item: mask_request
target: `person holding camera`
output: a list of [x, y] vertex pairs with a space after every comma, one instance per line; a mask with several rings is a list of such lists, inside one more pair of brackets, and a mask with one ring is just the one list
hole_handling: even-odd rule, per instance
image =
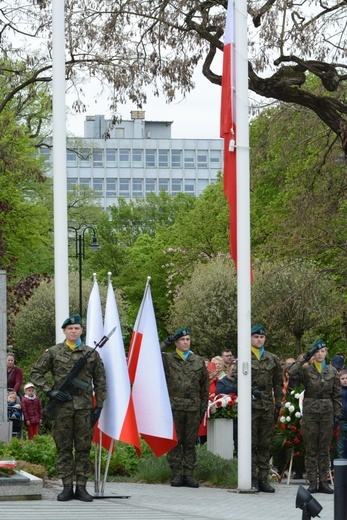
[[265, 350], [264, 346], [266, 337], [266, 331], [264, 326], [260, 324], [252, 327], [251, 332], [251, 370], [252, 392], [252, 489], [257, 492], [259, 491], [272, 493], [276, 491], [268, 482], [268, 475], [270, 467], [270, 446], [274, 432], [274, 424], [276, 424], [281, 406], [283, 380], [281, 364], [277, 356]]
[[323, 339], [317, 339], [313, 344], [311, 349], [299, 360], [289, 367], [288, 372], [291, 377], [298, 377], [305, 389], [302, 418], [302, 429], [305, 446], [305, 461], [306, 477], [310, 483], [308, 489], [311, 494], [317, 492], [332, 494], [333, 490], [327, 482], [330, 466], [330, 446], [333, 436], [334, 424], [338, 423], [341, 412], [341, 387], [337, 369], [326, 363], [327, 350], [326, 343]]

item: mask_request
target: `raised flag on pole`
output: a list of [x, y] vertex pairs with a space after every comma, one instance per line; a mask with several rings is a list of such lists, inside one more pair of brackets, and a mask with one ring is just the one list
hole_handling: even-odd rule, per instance
[[130, 380], [133, 384], [132, 393], [139, 433], [158, 457], [171, 450], [177, 443], [177, 439], [163, 365], [150, 287], [148, 277], [143, 299], [140, 308], [135, 324], [130, 345], [128, 361]]
[[234, 0], [229, 0], [228, 2], [223, 54], [222, 86], [221, 99], [220, 135], [224, 140], [224, 192], [227, 198], [229, 204], [230, 218], [230, 243], [231, 255], [237, 270], [237, 190], [236, 167], [236, 148], [235, 93], [235, 13]]
[[106, 348], [101, 350], [100, 354], [104, 364], [106, 375], [107, 391], [107, 395], [98, 425], [99, 429], [110, 438], [133, 445], [140, 456], [141, 452], [140, 440], [137, 427], [132, 397], [128, 370], [125, 353], [118, 310], [114, 292], [111, 280], [109, 278], [108, 285], [104, 325], [104, 333], [106, 334], [116, 326], [116, 330], [109, 340]]
[[[88, 303], [87, 316], [87, 323], [86, 344], [92, 347], [104, 336], [104, 330], [100, 294], [99, 287], [96, 279], [96, 275], [94, 272], [94, 282]], [[98, 423], [95, 424], [94, 429], [93, 442], [99, 444], [101, 440], [101, 445], [107, 450], [111, 449], [112, 439], [104, 435], [102, 435], [98, 427]], [[102, 349], [97, 351], [101, 355]]]

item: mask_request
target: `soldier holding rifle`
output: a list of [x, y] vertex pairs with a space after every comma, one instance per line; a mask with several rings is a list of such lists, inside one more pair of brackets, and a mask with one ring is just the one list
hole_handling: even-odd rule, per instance
[[[52, 433], [57, 449], [57, 464], [58, 476], [63, 480], [63, 490], [57, 497], [57, 501], [67, 501], [74, 498], [81, 501], [90, 502], [94, 498], [86, 491], [86, 483], [92, 472], [91, 463], [89, 458], [93, 431], [93, 427], [99, 418], [106, 395], [106, 378], [103, 364], [98, 352], [82, 342], [81, 337], [83, 330], [81, 317], [75, 314], [64, 321], [62, 328], [66, 339], [61, 343], [46, 350], [32, 368], [31, 379], [34, 385], [42, 390], [51, 400], [47, 408], [52, 408]], [[76, 364], [82, 357], [86, 357], [85, 362], [66, 390], [64, 383]], [[53, 380], [53, 388], [46, 378], [46, 373], [51, 373]], [[93, 388], [95, 393], [96, 404], [93, 408]], [[73, 490], [74, 474], [76, 478], [76, 491]], [[102, 339], [98, 345], [103, 346]]]

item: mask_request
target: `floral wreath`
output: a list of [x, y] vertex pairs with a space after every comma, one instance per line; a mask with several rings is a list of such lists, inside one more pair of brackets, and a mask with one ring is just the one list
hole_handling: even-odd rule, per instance
[[213, 420], [218, 418], [233, 419], [237, 417], [237, 405], [238, 399], [235, 393], [231, 393], [229, 394], [218, 394], [214, 397], [210, 397], [207, 410], [207, 419]]

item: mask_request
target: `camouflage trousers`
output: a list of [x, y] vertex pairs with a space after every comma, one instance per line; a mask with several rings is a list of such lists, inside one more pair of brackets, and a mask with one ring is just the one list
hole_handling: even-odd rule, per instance
[[252, 477], [264, 478], [267, 479], [269, 471], [270, 456], [270, 446], [274, 433], [274, 415], [273, 411], [266, 411], [253, 409], [252, 412]]
[[57, 458], [56, 465], [58, 473], [58, 477], [62, 479], [64, 485], [72, 483], [74, 475], [76, 475], [76, 483], [83, 486], [87, 481], [92, 472], [92, 466], [90, 460], [91, 443], [93, 431], [91, 425], [91, 409], [75, 410], [72, 402], [67, 402], [56, 406], [54, 418], [52, 425], [52, 433], [57, 449]]
[[200, 424], [200, 411], [186, 411], [172, 410], [175, 427], [178, 440], [178, 444], [171, 450], [167, 453], [167, 459], [170, 467], [174, 475], [184, 475], [191, 476], [197, 464], [196, 447], [195, 449], [198, 431]]
[[307, 480], [315, 482], [318, 477], [321, 482], [327, 481], [330, 465], [330, 446], [333, 436], [333, 424], [334, 420], [333, 413], [321, 413], [317, 412], [308, 414], [304, 412], [302, 420], [302, 424], [303, 438], [305, 446], [305, 467]]

